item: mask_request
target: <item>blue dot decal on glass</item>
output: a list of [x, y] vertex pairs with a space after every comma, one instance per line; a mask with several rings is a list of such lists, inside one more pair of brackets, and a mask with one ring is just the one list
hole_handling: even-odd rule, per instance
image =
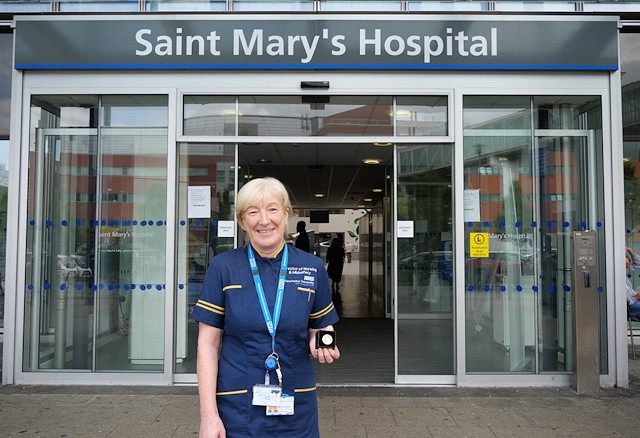
[[152, 289], [152, 285], [151, 284], [147, 284], [147, 289]]
[[484, 221], [483, 224], [484, 227], [488, 227], [489, 226], [489, 222], [488, 221]]
[[128, 291], [130, 288], [131, 287], [127, 284], [126, 283], [123, 287], [125, 291]]
[[75, 288], [76, 288], [76, 290], [80, 291], [82, 289], [82, 285], [81, 284], [77, 284]]
[[521, 226], [521, 222], [519, 221], [518, 220], [515, 224], [516, 227], [520, 227]]
[[183, 226], [187, 223], [183, 220], [181, 220], [180, 223], [181, 226]]
[[599, 291], [597, 292], [603, 292], [604, 290], [605, 289], [601, 286], [598, 286], [597, 290]]
[[485, 285], [484, 288], [485, 292], [489, 292], [490, 291], [490, 287], [489, 285]]
[[101, 220], [101, 226], [106, 226], [107, 224], [107, 223], [106, 219], [102, 219], [104, 220]]
[[101, 223], [97, 220], [94, 220], [93, 223], [94, 226], [97, 226]]
[[144, 227], [145, 226], [147, 225], [147, 221], [145, 220], [144, 220], [140, 222], [140, 225]]
[[469, 285], [468, 287], [468, 291], [471, 292], [474, 290], [474, 286], [473, 285]]
[[180, 284], [178, 285], [179, 289], [182, 289], [180, 290], [184, 289], [184, 284]]
[[555, 292], [555, 288], [556, 289], [554, 285], [549, 285], [548, 287], [548, 291], [551, 292]]
[[146, 286], [144, 285], [140, 285], [140, 289], [144, 291], [145, 289], [146, 291]]
[[111, 283], [108, 287], [109, 292], [110, 291], [113, 291], [114, 289], [114, 287]]
[[537, 222], [536, 221], [532, 221], [531, 223], [531, 227], [534, 228], [538, 227], [537, 226]]
[[134, 284], [132, 284], [130, 285], [132, 290], [136, 289], [136, 285]]
[[564, 285], [563, 288], [565, 292], [570, 292], [571, 290], [570, 286], [568, 285]]
[[66, 288], [66, 284], [62, 284], [59, 286], [60, 290], [64, 291]]
[[564, 222], [563, 223], [563, 227], [567, 228], [568, 227], [570, 226], [570, 222], [566, 221]]
[[473, 226], [473, 222], [469, 221], [468, 223], [467, 221], [467, 225], [468, 227], [472, 227]]
[[503, 284], [500, 288], [501, 291], [504, 292], [506, 291], [506, 288]]
[[579, 223], [579, 227], [582, 228], [586, 228], [586, 222], [582, 221]]
[[35, 225], [35, 221], [34, 220], [30, 220], [29, 223], [32, 227], [33, 226]]
[[598, 228], [602, 226], [602, 222], [598, 221], [596, 223], [596, 227], [598, 227]]
[[49, 290], [51, 286], [49, 285], [51, 284], [45, 283], [43, 287], [44, 290]]
[[137, 220], [133, 220], [133, 224], [134, 226], [138, 224], [138, 221]]
[[518, 285], [517, 287], [516, 285], [516, 289], [519, 293], [520, 292], [523, 290], [522, 286]]
[[46, 220], [45, 224], [46, 226], [47, 227], [53, 226], [52, 225], [52, 221], [50, 220]]
[[92, 285], [92, 290], [95, 291], [97, 291], [98, 290], [98, 286], [95, 284]]
[[502, 228], [506, 227], [505, 226], [505, 222], [504, 221], [500, 221], [499, 223], [499, 227]]
[[102, 283], [100, 283], [99, 288], [100, 290], [104, 289], [105, 285]]
[[131, 221], [130, 220], [126, 220], [125, 224], [126, 226], [130, 226], [131, 225]]
[[30, 283], [27, 287], [28, 290], [32, 291], [34, 288], [35, 287], [31, 284]]
[[149, 222], [148, 220], [148, 225], [151, 226], [153, 226], [154, 223], [151, 219]]
[[77, 225], [79, 226], [83, 226], [83, 221], [82, 219], [78, 219], [76, 222]]
[[156, 285], [156, 289], [159, 291], [161, 291], [163, 287], [162, 285]]
[[61, 224], [63, 224], [61, 225], [65, 227], [69, 224], [68, 223], [66, 220], [62, 220]]
[[548, 220], [547, 225], [548, 228], [552, 228], [554, 224], [553, 221], [549, 221]]

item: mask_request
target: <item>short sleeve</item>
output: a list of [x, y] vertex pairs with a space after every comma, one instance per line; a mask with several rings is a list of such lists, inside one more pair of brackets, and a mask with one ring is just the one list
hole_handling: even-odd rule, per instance
[[199, 298], [190, 316], [195, 320], [217, 328], [223, 328], [225, 311], [224, 284], [222, 277], [224, 270], [222, 266], [224, 262], [222, 257], [214, 257], [211, 262], [207, 270], [202, 287]]
[[337, 323], [339, 318], [332, 299], [329, 277], [323, 264], [320, 264], [320, 269], [318, 269], [317, 288], [316, 295], [313, 303], [312, 310], [309, 316], [309, 327], [311, 328], [318, 329]]

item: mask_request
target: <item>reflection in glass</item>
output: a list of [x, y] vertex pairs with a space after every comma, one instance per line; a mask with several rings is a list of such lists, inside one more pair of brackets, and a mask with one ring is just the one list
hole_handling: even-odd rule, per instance
[[452, 159], [452, 144], [436, 145], [398, 146], [398, 164], [397, 219], [412, 224], [412, 235], [399, 235], [397, 240], [398, 268], [397, 276], [398, 350], [398, 373], [402, 375], [454, 375], [453, 277], [452, 228]]
[[447, 118], [448, 100], [446, 96], [398, 96], [396, 102], [396, 135], [401, 136], [446, 136], [448, 133], [448, 122]]
[[25, 354], [23, 365], [25, 371], [52, 369], [90, 370], [93, 363], [94, 268], [93, 245], [95, 238], [95, 177], [97, 141], [96, 119], [98, 103], [97, 96], [33, 96], [31, 111], [31, 144], [30, 153], [27, 243], [24, 328]]
[[239, 101], [239, 136], [393, 136], [392, 121], [392, 98], [388, 96], [240, 96]]
[[50, 95], [32, 97], [31, 124], [33, 134], [30, 161], [25, 299], [25, 370], [62, 369], [112, 371], [121, 370], [162, 371], [164, 316], [166, 214], [167, 96], [104, 96], [100, 107], [98, 96]]
[[236, 126], [237, 122], [236, 111], [236, 99], [232, 96], [184, 96], [184, 116], [183, 131], [184, 135], [217, 136], [232, 136], [236, 135]]
[[0, 140], [0, 333], [4, 332], [4, 311], [6, 267], [7, 210], [9, 171], [8, 163], [9, 151], [9, 140]]
[[[178, 200], [177, 218], [178, 254], [175, 262], [177, 283], [175, 300], [176, 306], [176, 356], [175, 373], [196, 373], [197, 323], [189, 315], [198, 298], [207, 267], [213, 257], [234, 248], [234, 240], [232, 236], [219, 234], [221, 221], [225, 221], [227, 229], [234, 229], [235, 159], [235, 147], [230, 144], [217, 144], [181, 143], [179, 147]], [[196, 198], [209, 200], [197, 205], [191, 200]]]
[[[593, 217], [593, 211], [602, 211], [602, 186], [590, 172], [600, 161], [596, 152], [601, 149], [600, 99], [591, 97], [543, 97], [469, 96], [464, 98], [465, 224], [468, 231], [465, 237], [465, 304], [466, 368], [469, 373], [495, 372], [516, 373], [573, 372], [572, 286], [573, 280], [569, 260], [572, 260], [571, 231], [595, 229], [602, 217]], [[476, 253], [475, 233], [482, 233], [488, 242], [485, 254]], [[545, 130], [565, 130], [566, 136], [544, 135]], [[531, 126], [537, 129], [535, 138]]]

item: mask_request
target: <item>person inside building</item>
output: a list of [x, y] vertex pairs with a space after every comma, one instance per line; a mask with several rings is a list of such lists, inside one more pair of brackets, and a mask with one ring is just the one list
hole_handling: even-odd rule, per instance
[[298, 235], [295, 241], [295, 247], [305, 252], [310, 252], [310, 241], [309, 236], [306, 230], [306, 223], [303, 221], [298, 221], [296, 228], [297, 228]]
[[338, 238], [334, 238], [330, 246], [327, 251], [326, 257], [327, 265], [327, 272], [329, 277], [332, 281], [332, 290], [333, 294], [338, 294], [340, 288], [339, 284], [341, 280], [344, 264], [345, 252]]
[[345, 243], [345, 247], [344, 247], [347, 260], [348, 263], [351, 263], [352, 259], [353, 247], [352, 243], [349, 241]]
[[627, 274], [626, 285], [626, 294], [629, 307], [629, 316], [633, 319], [640, 320], [640, 293], [635, 290], [630, 280], [630, 278], [633, 272], [640, 267], [640, 257], [631, 247], [626, 247], [626, 270]]
[[[200, 398], [200, 437], [319, 437], [315, 374], [309, 353], [321, 363], [332, 363], [341, 356], [335, 341], [333, 325], [339, 320], [332, 300], [328, 277], [321, 259], [285, 243], [286, 229], [291, 206], [286, 188], [275, 178], [259, 178], [246, 183], [237, 194], [236, 211], [237, 221], [248, 237], [248, 245], [214, 256], [209, 266], [192, 317], [199, 322], [197, 357], [197, 373]], [[323, 342], [322, 348], [316, 348], [316, 333]]]

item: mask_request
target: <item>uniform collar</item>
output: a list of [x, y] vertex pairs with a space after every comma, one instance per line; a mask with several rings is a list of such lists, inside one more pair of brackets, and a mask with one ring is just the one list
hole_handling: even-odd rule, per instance
[[[284, 246], [286, 243], [284, 240], [281, 245], [275, 253], [273, 257], [270, 258], [274, 259], [277, 258], [281, 255], [282, 251], [284, 248]], [[252, 245], [252, 247], [254, 250], [260, 257], [265, 258], [265, 256], [258, 250], [254, 247]]]

